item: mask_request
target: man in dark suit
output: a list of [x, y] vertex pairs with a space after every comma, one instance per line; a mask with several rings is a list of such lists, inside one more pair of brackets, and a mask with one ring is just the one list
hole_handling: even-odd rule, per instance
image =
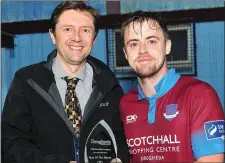
[[129, 162], [129, 155], [123, 129], [122, 124], [118, 110], [119, 101], [123, 93], [121, 86], [115, 76], [105, 64], [93, 57], [89, 56], [98, 31], [98, 24], [97, 22], [99, 15], [97, 11], [83, 2], [66, 1], [58, 5], [53, 12], [51, 18], [52, 27], [49, 31], [52, 41], [56, 45], [56, 49], [50, 53], [46, 61], [22, 68], [17, 71], [10, 87], [5, 103], [2, 115], [2, 155], [4, 163], [62, 163], [77, 162], [81, 163], [88, 162], [109, 162], [113, 159], [121, 160], [123, 163]]

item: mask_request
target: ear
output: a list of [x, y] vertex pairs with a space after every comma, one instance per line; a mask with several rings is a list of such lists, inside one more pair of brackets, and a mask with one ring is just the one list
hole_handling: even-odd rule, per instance
[[123, 46], [123, 51], [125, 55], [125, 58], [128, 60], [127, 54], [125, 48]]
[[172, 43], [171, 40], [167, 40], [166, 43], [166, 55], [170, 54], [171, 50]]
[[95, 44], [96, 40], [96, 38], [94, 38], [93, 42], [93, 46]]
[[56, 45], [55, 35], [52, 30], [53, 29], [49, 29], [49, 33], [52, 41], [54, 45], [55, 43]]
[[96, 31], [93, 39], [94, 39], [93, 42], [93, 46], [95, 43], [99, 33], [96, 34]]

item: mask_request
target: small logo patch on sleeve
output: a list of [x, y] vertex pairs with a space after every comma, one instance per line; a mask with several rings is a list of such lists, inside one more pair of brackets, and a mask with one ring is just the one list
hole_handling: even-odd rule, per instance
[[204, 127], [207, 139], [207, 140], [218, 139], [220, 138], [223, 139], [225, 138], [225, 122], [222, 120], [217, 120], [219, 121], [215, 121], [205, 122]]

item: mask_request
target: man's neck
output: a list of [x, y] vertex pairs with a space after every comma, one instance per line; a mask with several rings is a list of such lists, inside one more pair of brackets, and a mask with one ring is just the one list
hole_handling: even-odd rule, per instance
[[78, 65], [74, 65], [63, 62], [62, 58], [61, 60], [58, 54], [56, 58], [65, 71], [67, 72], [69, 76], [73, 76], [73, 75], [78, 73], [81, 72], [84, 67], [86, 62], [82, 62], [84, 63]]
[[168, 71], [169, 70], [165, 67], [166, 68], [162, 68], [158, 73], [153, 76], [146, 78], [139, 78], [138, 76], [138, 81], [140, 85], [140, 87], [143, 93], [146, 97], [150, 97], [156, 94], [156, 91], [154, 87], [156, 86], [161, 79], [165, 76]]

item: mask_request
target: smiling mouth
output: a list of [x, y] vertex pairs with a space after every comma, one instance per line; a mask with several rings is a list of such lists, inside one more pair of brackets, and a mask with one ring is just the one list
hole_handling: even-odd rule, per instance
[[70, 49], [75, 50], [80, 50], [84, 47], [80, 46], [69, 46]]
[[150, 58], [141, 58], [137, 61], [140, 62], [145, 62], [152, 61], [152, 59]]

